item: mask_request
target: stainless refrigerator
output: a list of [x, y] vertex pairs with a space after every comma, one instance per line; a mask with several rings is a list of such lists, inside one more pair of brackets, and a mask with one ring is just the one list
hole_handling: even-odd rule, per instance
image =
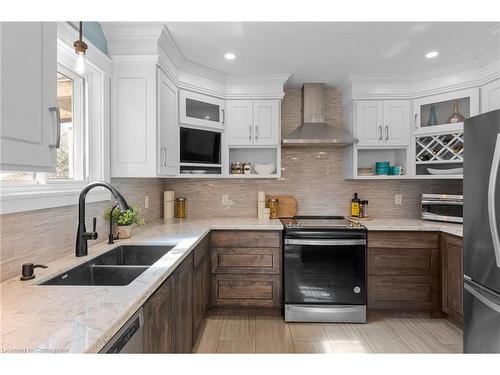
[[500, 224], [499, 220], [500, 210], [499, 170], [500, 156], [500, 109], [466, 119], [464, 126], [464, 262], [464, 353], [500, 353]]

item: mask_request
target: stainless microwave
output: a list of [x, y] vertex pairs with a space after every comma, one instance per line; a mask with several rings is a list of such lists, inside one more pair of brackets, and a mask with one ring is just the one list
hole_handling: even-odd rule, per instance
[[459, 223], [463, 223], [463, 195], [430, 194], [422, 194], [421, 199], [421, 211], [422, 219], [447, 222]]

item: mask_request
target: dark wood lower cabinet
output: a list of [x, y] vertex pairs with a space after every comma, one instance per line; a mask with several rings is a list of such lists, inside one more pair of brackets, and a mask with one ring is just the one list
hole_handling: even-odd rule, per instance
[[174, 353], [174, 348], [173, 334], [174, 328], [173, 300], [174, 294], [174, 277], [169, 277], [146, 302], [143, 307], [144, 319], [144, 353]]
[[379, 232], [370, 232], [368, 236], [368, 308], [374, 310], [424, 310], [437, 314], [441, 311], [439, 298], [440, 294], [439, 275], [439, 232], [411, 232], [381, 231]]
[[173, 302], [174, 312], [174, 349], [176, 353], [191, 353], [193, 345], [193, 256], [191, 253], [181, 264], [176, 270], [174, 274], [174, 298]]
[[453, 320], [458, 323], [463, 323], [463, 242], [462, 238], [447, 234], [443, 234], [441, 239], [442, 273], [442, 310]]
[[[193, 278], [193, 344], [193, 346], [200, 334], [207, 315], [210, 302], [210, 254], [208, 246], [208, 243], [199, 243], [202, 247], [199, 249], [202, 254], [197, 258], [197, 253], [195, 249], [195, 263], [197, 259], [199, 261], [194, 265]], [[204, 247], [206, 244], [206, 250]]]

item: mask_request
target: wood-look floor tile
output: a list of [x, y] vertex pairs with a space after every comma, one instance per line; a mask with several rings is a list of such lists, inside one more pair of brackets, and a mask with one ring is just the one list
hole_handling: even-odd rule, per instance
[[409, 346], [404, 343], [401, 339], [399, 343], [392, 342], [374, 341], [368, 341], [369, 344], [374, 353], [383, 354], [396, 354], [413, 353]]
[[397, 319], [391, 318], [387, 318], [386, 321], [389, 325], [402, 339], [410, 348], [414, 353], [450, 353], [451, 349], [441, 342], [427, 330], [410, 318]]
[[443, 319], [414, 319], [413, 321], [438, 339], [441, 343], [446, 344], [450, 344], [455, 345], [463, 343], [463, 337], [460, 332], [459, 328], [454, 326]]
[[328, 339], [322, 326], [322, 324], [318, 323], [288, 323], [293, 341], [313, 341], [320, 342], [327, 341]]
[[295, 352], [304, 354], [323, 353], [334, 353], [333, 349], [327, 340], [321, 342], [315, 341], [294, 341]]
[[372, 350], [362, 335], [356, 328], [356, 326], [351, 324], [331, 323], [329, 324], [323, 324], [324, 329], [329, 340], [329, 342], [335, 353], [371, 353]]
[[290, 330], [287, 324], [281, 319], [278, 320], [273, 318], [263, 319], [256, 318], [256, 353], [294, 353], [294, 348]]
[[224, 319], [220, 336], [220, 340], [244, 340], [255, 341], [255, 316], [226, 316]]
[[217, 349], [217, 353], [255, 353], [255, 342], [252, 340], [221, 340], [218, 344]]
[[200, 336], [196, 346], [193, 351], [196, 353], [217, 353], [217, 347], [222, 327], [223, 322], [223, 318], [219, 317], [208, 317], [206, 321], [204, 329]]

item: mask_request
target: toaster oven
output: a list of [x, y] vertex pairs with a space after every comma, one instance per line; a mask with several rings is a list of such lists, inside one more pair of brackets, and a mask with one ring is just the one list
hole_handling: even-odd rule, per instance
[[463, 195], [430, 194], [422, 194], [421, 199], [421, 211], [422, 219], [447, 222], [463, 223]]

